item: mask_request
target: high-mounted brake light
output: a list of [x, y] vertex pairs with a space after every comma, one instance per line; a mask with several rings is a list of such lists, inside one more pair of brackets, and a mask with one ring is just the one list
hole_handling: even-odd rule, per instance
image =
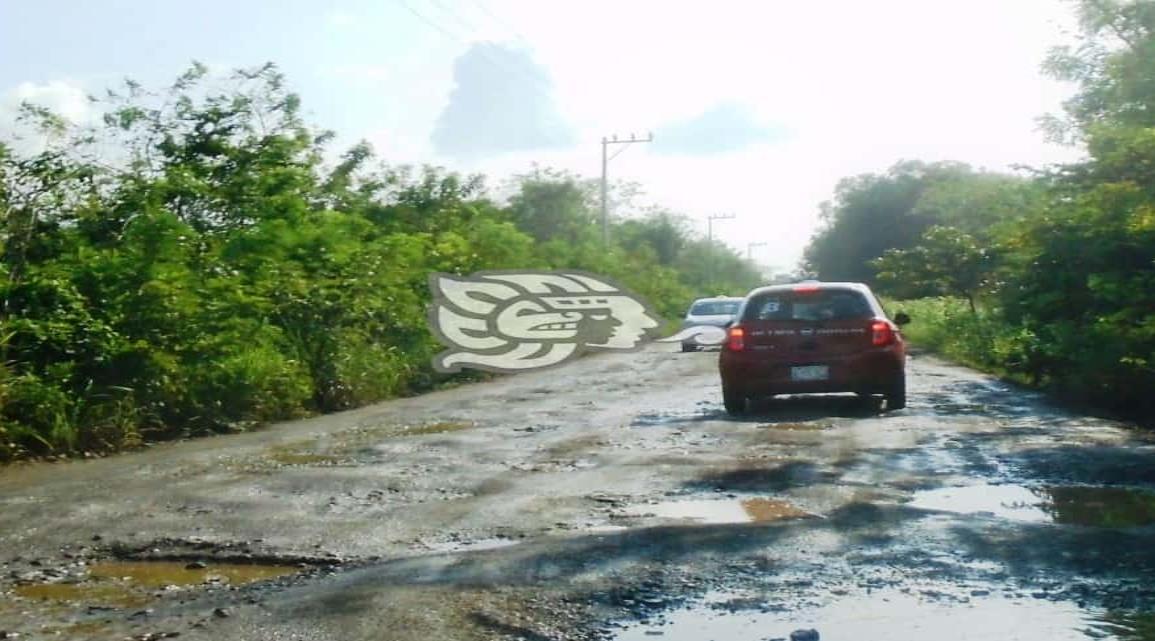
[[817, 293], [820, 289], [818, 285], [798, 285], [793, 288], [794, 293]]
[[893, 328], [890, 323], [884, 320], [877, 320], [872, 323], [872, 344], [875, 346], [885, 346], [895, 342], [895, 334]]
[[732, 351], [740, 351], [744, 350], [744, 340], [745, 332], [743, 328], [739, 326], [734, 326], [729, 328], [728, 333], [727, 348]]

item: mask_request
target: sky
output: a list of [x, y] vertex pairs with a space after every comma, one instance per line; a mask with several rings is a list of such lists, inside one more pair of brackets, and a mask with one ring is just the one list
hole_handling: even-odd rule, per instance
[[1070, 41], [1072, 7], [1061, 0], [830, 0], [820, 3], [753, 0], [700, 3], [676, 0], [207, 0], [191, 3], [145, 0], [0, 0], [0, 135], [20, 100], [38, 101], [77, 121], [94, 116], [86, 98], [129, 77], [150, 86], [166, 86], [195, 59], [219, 70], [276, 62], [302, 100], [308, 121], [337, 133], [338, 146], [368, 140], [384, 160], [398, 164], [428, 163], [489, 176], [491, 186], [537, 165], [600, 177], [602, 137], [653, 136], [653, 142], [612, 148], [623, 152], [609, 163], [609, 179], [637, 183], [645, 192], [634, 205], [657, 204], [686, 215], [704, 236], [707, 215], [734, 215], [714, 223], [714, 237], [770, 267], [791, 269], [817, 225], [819, 207], [842, 177], [885, 170], [900, 160], [955, 160], [993, 171], [1073, 160], [1080, 151], [1046, 143], [1035, 119], [1058, 110], [1071, 88], [1044, 77], [1039, 68], [1050, 46]]

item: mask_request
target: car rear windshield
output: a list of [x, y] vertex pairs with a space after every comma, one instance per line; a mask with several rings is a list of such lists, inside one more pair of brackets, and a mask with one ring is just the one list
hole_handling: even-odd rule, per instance
[[736, 313], [740, 305], [740, 301], [725, 302], [713, 301], [707, 302], [700, 302], [693, 305], [690, 311], [691, 315], [699, 316], [712, 315], [732, 315]]
[[787, 291], [762, 295], [751, 300], [746, 313], [746, 320], [786, 320], [809, 321], [842, 320], [874, 317], [874, 311], [864, 296], [858, 292], [846, 290], [821, 290], [819, 291], [802, 293]]

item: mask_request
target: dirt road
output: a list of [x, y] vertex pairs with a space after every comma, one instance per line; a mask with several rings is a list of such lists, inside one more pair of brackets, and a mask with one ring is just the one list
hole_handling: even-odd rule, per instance
[[1155, 638], [1155, 443], [1123, 425], [1064, 412], [1031, 394], [924, 355], [909, 362], [910, 407], [886, 415], [852, 397], [784, 398], [761, 405], [747, 420], [729, 420], [721, 410], [714, 352], [679, 354], [670, 346], [652, 346], [640, 354], [601, 354], [550, 372], [526, 374], [240, 435], [169, 444], [109, 459], [0, 469], [0, 638], [137, 639], [484, 639], [751, 640], [805, 638], [901, 640]]

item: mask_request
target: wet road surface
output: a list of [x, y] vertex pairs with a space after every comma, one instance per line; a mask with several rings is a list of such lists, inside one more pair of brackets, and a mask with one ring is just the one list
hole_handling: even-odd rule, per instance
[[139, 639], [506, 639], [727, 640], [806, 639], [812, 629], [824, 640], [1086, 639], [1155, 640], [1155, 441], [1128, 426], [1061, 410], [1037, 396], [925, 355], [909, 362], [909, 408], [889, 414], [853, 397], [780, 398], [761, 404], [747, 419], [729, 420], [721, 409], [714, 352], [683, 354], [668, 346], [652, 346], [638, 354], [601, 354], [558, 369], [526, 374], [245, 434], [157, 446], [142, 452], [93, 461], [15, 466], [0, 471], [0, 638]]

